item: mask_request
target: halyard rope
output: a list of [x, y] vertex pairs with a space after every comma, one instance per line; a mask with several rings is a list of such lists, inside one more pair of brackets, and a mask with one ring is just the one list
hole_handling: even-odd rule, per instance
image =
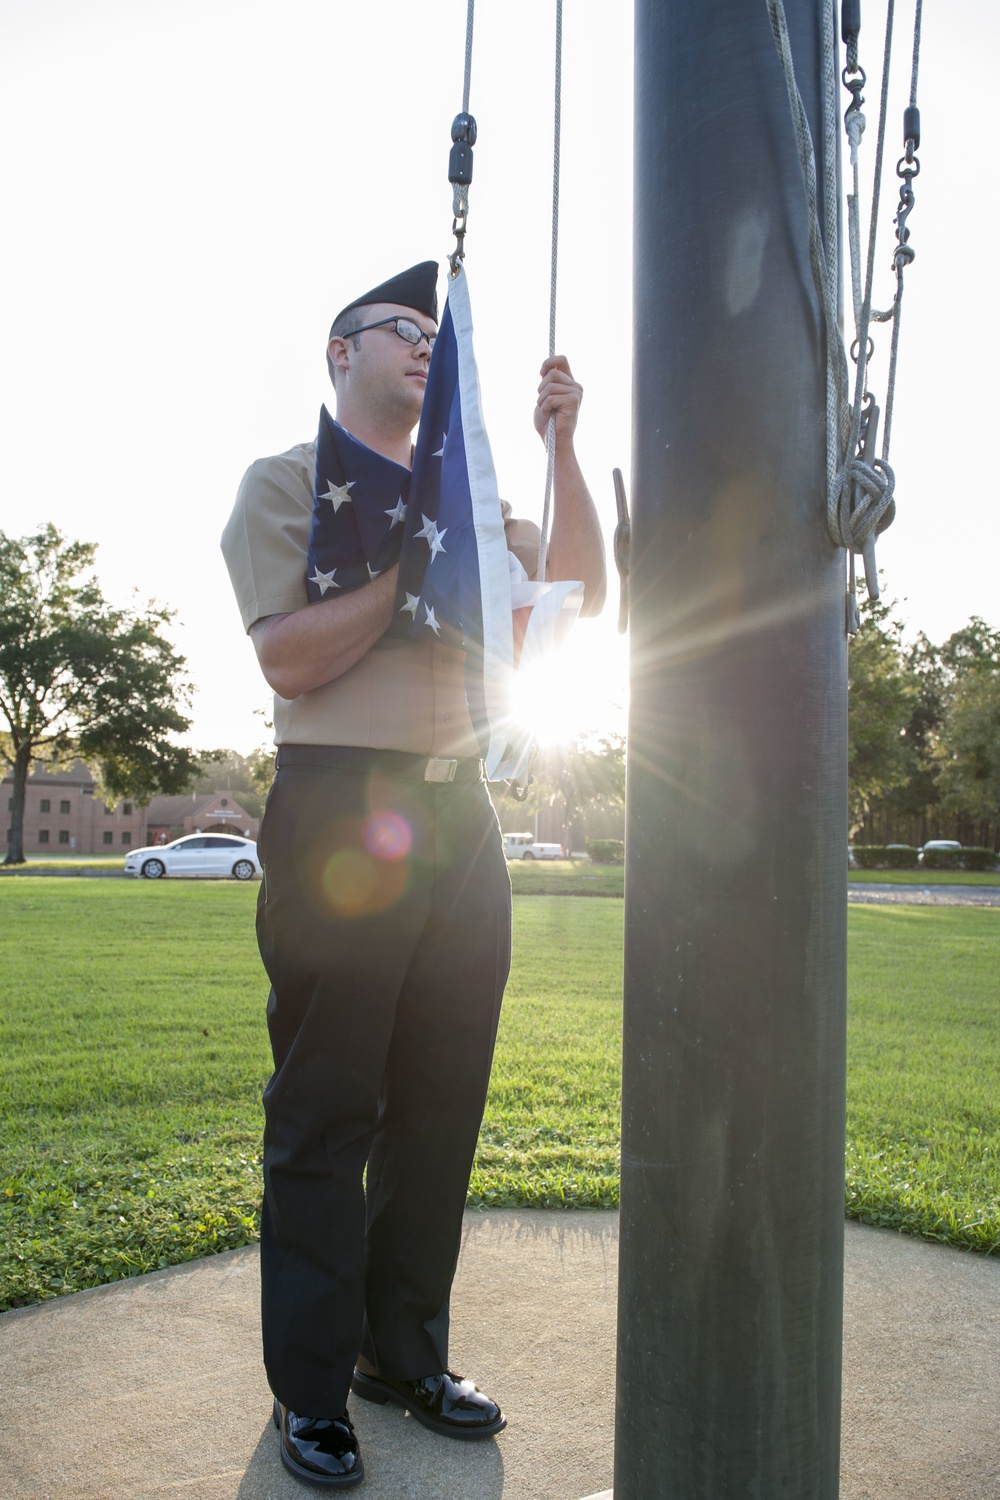
[[[555, 355], [560, 171], [561, 121], [562, 0], [556, 0], [553, 148], [553, 178], [550, 275], [549, 358]], [[546, 568], [555, 454], [555, 415], [549, 418], [546, 440], [547, 454], [546, 476], [536, 575], [540, 581], [544, 581]]]
[[449, 179], [453, 186], [453, 232], [456, 239], [456, 247], [448, 258], [452, 277], [457, 276], [460, 261], [464, 259], [464, 240], [467, 227], [469, 201], [468, 194], [472, 179], [473, 161], [473, 149], [476, 139], [476, 123], [469, 111], [472, 65], [475, 0], [468, 0], [465, 49], [462, 111], [454, 120], [452, 126], [452, 148], [449, 161]]
[[[475, 0], [468, 0], [467, 14], [462, 113], [452, 126], [453, 147], [449, 170], [453, 188], [453, 229], [457, 246], [449, 258], [452, 276], [457, 275], [459, 262], [464, 256], [464, 241], [468, 212], [468, 191], [472, 173], [472, 149], [476, 136], [476, 125], [469, 112], [472, 62]], [[551, 233], [549, 334], [548, 354], [551, 359], [555, 355], [561, 130], [562, 0], [556, 0], [553, 150], [553, 179]], [[538, 580], [545, 580], [554, 472], [556, 419], [554, 415], [549, 418], [546, 436], [547, 459], [545, 487], [536, 572]]]
[[468, 0], [466, 34], [463, 95], [463, 113], [469, 113], [473, 45], [473, 36], [475, 0]]

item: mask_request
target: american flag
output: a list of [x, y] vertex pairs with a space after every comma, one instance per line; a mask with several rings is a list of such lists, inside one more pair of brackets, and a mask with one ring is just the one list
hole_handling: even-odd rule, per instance
[[308, 557], [309, 600], [360, 587], [399, 559], [399, 584], [391, 635], [436, 639], [465, 650], [466, 697], [489, 779], [516, 779], [524, 774], [533, 738], [530, 726], [516, 722], [510, 710], [515, 658], [513, 608], [531, 609], [520, 659], [533, 662], [555, 643], [582, 603], [582, 586], [576, 583], [533, 584], [507, 549], [495, 469], [481, 410], [478, 377], [472, 346], [472, 321], [466, 273], [462, 267], [449, 284], [448, 299], [432, 354], [411, 473], [354, 440], [322, 410], [318, 440], [313, 525]]
[[411, 476], [409, 471], [356, 440], [330, 416], [325, 407], [321, 409], [317, 440], [312, 527], [307, 557], [307, 590], [310, 603], [354, 590], [366, 584], [399, 560]]

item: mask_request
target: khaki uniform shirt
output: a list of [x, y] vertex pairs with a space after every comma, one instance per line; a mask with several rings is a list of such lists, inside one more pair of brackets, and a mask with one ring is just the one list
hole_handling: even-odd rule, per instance
[[[275, 743], [357, 746], [400, 750], [448, 758], [478, 756], [479, 751], [464, 696], [464, 652], [432, 641], [383, 638], [341, 677], [289, 701], [274, 695]], [[267, 616], [307, 608], [307, 551], [312, 522], [315, 441], [254, 462], [244, 477], [221, 543], [245, 629]], [[509, 504], [502, 504], [507, 544], [531, 576], [536, 570], [539, 530], [533, 523], [512, 519]]]

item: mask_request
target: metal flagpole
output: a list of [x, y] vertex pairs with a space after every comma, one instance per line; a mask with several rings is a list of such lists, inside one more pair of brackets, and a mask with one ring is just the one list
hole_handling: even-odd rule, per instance
[[[620, 1291], [614, 1500], [719, 1500], [722, 1496], [831, 1500], [838, 1494], [843, 1258], [846, 941], [846, 658], [844, 557], [826, 535], [824, 322], [810, 267], [805, 199], [785, 85], [763, 0], [716, 0], [712, 5], [636, 0], [635, 323], [633, 493], [630, 571], [632, 650], [628, 775]], [[823, 51], [825, 0], [787, 0], [791, 48], [823, 182], [823, 89], [833, 87], [832, 58]], [[821, 193], [827, 244], [839, 240]]]

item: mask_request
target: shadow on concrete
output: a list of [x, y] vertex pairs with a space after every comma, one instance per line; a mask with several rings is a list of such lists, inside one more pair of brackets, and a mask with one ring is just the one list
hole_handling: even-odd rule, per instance
[[[304, 1500], [311, 1491], [282, 1469], [259, 1345], [259, 1262], [255, 1246], [0, 1315], [0, 1387], [4, 1394], [4, 1421], [0, 1428], [0, 1500]], [[491, 1211], [469, 1213], [453, 1301], [452, 1365], [502, 1402], [509, 1425], [494, 1441], [462, 1444], [430, 1434], [398, 1409], [351, 1400], [366, 1469], [362, 1500], [573, 1500], [604, 1495], [612, 1481], [617, 1237], [617, 1214], [601, 1211]], [[842, 1500], [1000, 1500], [1000, 1261], [850, 1223], [846, 1227]]]

